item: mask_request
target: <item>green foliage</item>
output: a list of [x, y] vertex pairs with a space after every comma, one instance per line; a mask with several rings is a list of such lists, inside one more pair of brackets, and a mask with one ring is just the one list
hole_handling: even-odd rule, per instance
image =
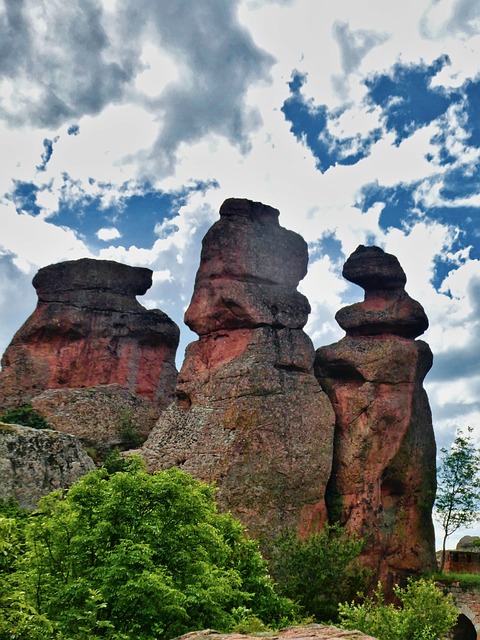
[[[56, 491], [39, 501], [39, 511], [26, 521], [24, 542], [15, 541], [13, 532], [9, 538], [12, 549], [16, 549], [11, 575], [24, 593], [24, 603], [38, 623], [50, 624], [49, 638], [131, 640], [150, 640], [174, 637], [191, 630], [210, 627], [226, 631], [236, 626], [284, 623], [292, 620], [294, 605], [276, 594], [256, 542], [245, 538], [242, 526], [229, 515], [217, 513], [213, 488], [176, 469], [150, 475], [146, 473], [139, 458], [127, 459], [124, 470], [111, 473], [105, 468], [90, 472], [67, 492]], [[6, 611], [11, 614], [16, 608], [6, 602]]]
[[133, 418], [132, 410], [126, 409], [121, 415], [117, 424], [117, 432], [122, 441], [123, 446], [129, 449], [137, 448], [144, 442], [144, 438], [135, 424]]
[[106, 455], [102, 465], [107, 471], [110, 475], [111, 474], [121, 471], [127, 471], [131, 463], [131, 455], [129, 459], [123, 456], [122, 456], [118, 448], [115, 448]]
[[341, 626], [346, 629], [355, 629], [375, 637], [379, 640], [436, 640], [448, 632], [454, 625], [458, 616], [458, 612], [452, 602], [451, 595], [445, 595], [437, 588], [432, 580], [421, 579], [417, 581], [410, 580], [405, 590], [396, 585], [394, 592], [400, 603], [400, 607], [385, 603], [380, 582], [373, 598], [367, 598], [360, 604], [353, 603], [340, 605]]
[[23, 586], [23, 575], [18, 569], [22, 556], [25, 551], [25, 532], [28, 516], [27, 512], [22, 510], [12, 501], [6, 501], [0, 500], [0, 639], [19, 640], [48, 640], [54, 637], [52, 624], [43, 616], [39, 615], [27, 598]]
[[280, 537], [276, 544], [272, 555], [271, 572], [281, 593], [299, 603], [305, 614], [311, 616], [318, 622], [334, 621], [338, 620], [338, 604], [354, 597], [357, 592], [364, 588], [368, 575], [367, 570], [359, 568], [357, 560], [365, 542], [350, 536], [338, 525], [329, 525], [320, 532], [306, 539], [301, 539], [293, 532], [288, 532]]
[[446, 539], [461, 527], [467, 527], [474, 523], [478, 518], [480, 506], [480, 452], [473, 444], [471, 434], [473, 429], [469, 428], [466, 436], [460, 431], [449, 450], [443, 447], [438, 474], [438, 485], [435, 506], [436, 515], [444, 531], [444, 535], [442, 547], [442, 558], [440, 570], [442, 573], [445, 562]]
[[53, 428], [38, 411], [33, 408], [30, 403], [15, 409], [11, 409], [6, 411], [0, 415], [0, 422], [11, 424], [15, 424], [40, 429], [51, 429]]
[[445, 584], [452, 583], [460, 583], [460, 587], [464, 590], [480, 588], [480, 574], [455, 572], [450, 572], [446, 573], [435, 573], [428, 576], [435, 581]]

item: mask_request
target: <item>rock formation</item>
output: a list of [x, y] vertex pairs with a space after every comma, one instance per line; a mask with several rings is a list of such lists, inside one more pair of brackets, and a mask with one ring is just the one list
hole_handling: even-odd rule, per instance
[[160, 310], [147, 310], [138, 303], [135, 296], [144, 294], [152, 284], [152, 273], [150, 269], [133, 267], [110, 261], [82, 259], [51, 265], [41, 269], [32, 281], [38, 295], [37, 308], [16, 334], [3, 356], [0, 377], [0, 406], [12, 407], [27, 403], [34, 396], [48, 389], [88, 387], [107, 384], [116, 384], [165, 405], [172, 400], [176, 378], [176, 371], [174, 361], [179, 335], [178, 327]]
[[123, 450], [138, 446], [143, 443], [153, 428], [161, 412], [159, 406], [155, 403], [115, 384], [84, 388], [62, 389], [52, 389], [43, 392], [31, 400], [32, 407], [39, 412], [54, 429], [77, 436], [90, 453], [102, 460], [108, 452], [115, 448]]
[[[358, 631], [352, 630], [344, 630], [331, 626], [326, 626], [319, 624], [309, 624], [303, 626], [289, 627], [273, 632], [262, 632], [261, 636], [275, 640], [376, 640], [372, 636], [368, 636]], [[210, 629], [207, 630], [190, 632], [181, 636], [176, 640], [258, 640], [258, 634], [252, 635], [248, 635], [237, 633], [224, 634]]]
[[41, 430], [22, 426], [0, 423], [0, 498], [5, 500], [11, 497], [23, 508], [32, 510], [36, 508], [39, 498], [57, 489], [66, 489], [74, 483], [83, 475], [94, 468], [94, 463], [74, 436], [50, 430]]
[[313, 375], [314, 350], [311, 341], [303, 331], [310, 309], [307, 299], [297, 291], [298, 282], [305, 276], [308, 258], [306, 242], [298, 235], [279, 226], [277, 210], [263, 204], [241, 199], [228, 199], [220, 208], [220, 218], [206, 234], [192, 300], [185, 317], [186, 324], [199, 335], [199, 340], [188, 346], [184, 364], [179, 375], [176, 401], [163, 414], [141, 451], [152, 471], [176, 465], [205, 481], [215, 481], [219, 488], [217, 496], [220, 506], [239, 517], [254, 536], [273, 535], [283, 526], [296, 527], [306, 533], [325, 521], [324, 491], [331, 467], [334, 415], [329, 401]]
[[330, 520], [339, 522], [358, 535], [368, 537], [362, 560], [385, 585], [404, 579], [408, 574], [435, 569], [434, 536], [431, 513], [435, 492], [435, 445], [430, 408], [422, 382], [432, 363], [432, 355], [427, 343], [414, 339], [426, 330], [428, 321], [421, 305], [410, 298], [404, 289], [406, 277], [397, 259], [376, 247], [359, 246], [345, 263], [343, 274], [345, 278], [365, 289], [365, 300], [340, 310], [335, 317], [347, 335], [337, 343], [318, 349], [315, 362], [315, 373], [324, 390], [328, 393], [336, 414], [336, 424], [332, 474], [327, 490], [327, 504]]

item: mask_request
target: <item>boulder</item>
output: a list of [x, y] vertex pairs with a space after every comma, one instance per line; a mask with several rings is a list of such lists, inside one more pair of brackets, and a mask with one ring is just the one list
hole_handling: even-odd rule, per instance
[[123, 450], [138, 446], [143, 443], [154, 426], [161, 412], [158, 404], [116, 384], [84, 388], [62, 389], [50, 389], [34, 397], [31, 401], [32, 407], [42, 415], [53, 429], [77, 436], [93, 457], [103, 459], [108, 452], [115, 448]]
[[374, 580], [380, 579], [389, 588], [396, 582], [403, 583], [407, 575], [436, 570], [433, 526], [431, 515], [436, 485], [435, 459], [436, 451], [430, 408], [422, 382], [432, 363], [432, 354], [426, 342], [414, 339], [427, 328], [428, 322], [422, 306], [405, 293], [406, 276], [397, 259], [378, 248], [359, 246], [346, 262], [343, 272], [345, 278], [365, 288], [365, 300], [341, 310], [335, 316], [347, 335], [339, 342], [316, 350], [315, 373], [323, 389], [328, 393], [336, 415], [333, 467], [326, 498], [330, 520], [346, 526], [352, 533], [367, 538], [362, 560], [372, 571]]
[[[336, 627], [319, 624], [309, 624], [307, 625], [284, 628], [274, 632], [262, 632], [261, 637], [279, 640], [376, 640], [372, 636], [368, 636], [358, 631], [352, 630], [343, 630]], [[175, 640], [258, 640], [258, 634], [250, 635], [235, 633], [226, 634], [209, 629], [202, 631], [196, 631], [185, 634]]]
[[306, 272], [308, 257], [306, 244], [300, 236], [281, 227], [277, 210], [263, 204], [241, 199], [229, 199], [220, 208], [220, 218], [205, 235], [192, 301], [185, 315], [185, 322], [199, 335], [199, 339], [187, 347], [185, 360], [179, 375], [175, 402], [165, 410], [141, 451], [151, 471], [176, 465], [203, 480], [218, 483], [218, 505], [241, 519], [252, 535], [262, 538], [273, 537], [285, 526], [307, 533], [321, 526], [326, 518], [324, 494], [331, 467], [334, 420], [332, 406], [313, 375], [314, 348], [303, 330], [310, 309], [307, 299], [296, 289]]
[[74, 436], [50, 430], [41, 430], [22, 426], [0, 423], [0, 498], [4, 500], [12, 498], [23, 508], [31, 510], [35, 509], [40, 498], [54, 490], [68, 488], [82, 476], [95, 467], [94, 463]]
[[32, 281], [39, 297], [36, 309], [15, 335], [2, 358], [0, 377], [0, 407], [16, 407], [27, 403], [35, 396], [49, 389], [81, 388], [116, 384], [164, 406], [172, 400], [176, 379], [176, 370], [174, 360], [179, 338], [179, 330], [175, 323], [160, 310], [148, 310], [141, 306], [135, 296], [144, 294], [152, 284], [152, 273], [149, 269], [129, 266], [111, 261], [82, 259], [51, 265], [41, 269]]

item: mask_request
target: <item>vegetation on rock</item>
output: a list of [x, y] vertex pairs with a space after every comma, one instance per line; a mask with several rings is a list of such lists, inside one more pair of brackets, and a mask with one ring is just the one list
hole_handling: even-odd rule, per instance
[[0, 422], [19, 425], [39, 429], [52, 429], [52, 427], [41, 414], [28, 403], [20, 407], [13, 409], [9, 409], [0, 415]]

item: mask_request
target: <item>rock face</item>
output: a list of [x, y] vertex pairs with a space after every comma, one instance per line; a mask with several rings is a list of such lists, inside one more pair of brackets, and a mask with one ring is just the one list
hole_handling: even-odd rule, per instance
[[[375, 640], [375, 638], [354, 630], [344, 630], [331, 626], [326, 626], [319, 624], [309, 624], [304, 626], [289, 627], [273, 632], [262, 632], [261, 637], [270, 638], [274, 640], [342, 640], [346, 639], [353, 640]], [[246, 635], [238, 633], [223, 634], [213, 630], [209, 630], [191, 632], [179, 637], [177, 640], [257, 640], [259, 635]]]
[[22, 508], [31, 510], [36, 508], [39, 498], [57, 489], [66, 489], [74, 483], [83, 475], [94, 468], [94, 463], [74, 436], [49, 430], [40, 430], [22, 426], [0, 423], [0, 499], [14, 498]]
[[330, 398], [336, 414], [335, 438], [332, 475], [327, 490], [327, 504], [330, 520], [339, 522], [360, 536], [369, 536], [362, 561], [374, 570], [374, 579], [381, 579], [386, 586], [405, 579], [406, 575], [435, 569], [434, 534], [431, 516], [436, 484], [435, 461], [435, 445], [430, 408], [422, 382], [432, 363], [432, 355], [427, 343], [414, 339], [427, 329], [428, 321], [421, 305], [410, 298], [404, 289], [406, 277], [397, 259], [376, 247], [359, 246], [345, 263], [343, 274], [346, 279], [365, 288], [365, 300], [340, 310], [335, 317], [347, 335], [338, 342], [317, 350], [315, 364], [317, 378]]
[[38, 294], [37, 308], [13, 338], [2, 359], [0, 377], [0, 407], [15, 407], [26, 403], [33, 397], [48, 389], [91, 387], [99, 385], [117, 384], [164, 406], [170, 402], [173, 396], [176, 378], [174, 359], [179, 337], [178, 327], [160, 310], [147, 310], [138, 303], [135, 296], [144, 294], [152, 284], [152, 272], [148, 269], [129, 266], [110, 261], [82, 259], [53, 265], [40, 269], [32, 282]]
[[115, 448], [123, 450], [138, 446], [143, 443], [153, 428], [161, 412], [157, 404], [117, 385], [113, 384], [86, 388], [60, 389], [47, 390], [32, 399], [31, 404], [47, 421], [54, 429], [77, 436], [91, 454], [103, 459], [106, 453]]
[[298, 282], [305, 276], [308, 257], [306, 244], [301, 237], [279, 226], [277, 210], [263, 204], [241, 199], [229, 199], [220, 208], [220, 218], [205, 236], [193, 297], [185, 317], [186, 322], [199, 336], [199, 340], [189, 345], [177, 385], [177, 401], [163, 413], [141, 451], [152, 471], [176, 465], [205, 481], [215, 481], [219, 488], [217, 496], [220, 506], [239, 517], [255, 536], [272, 535], [286, 525], [307, 532], [326, 521], [324, 493], [331, 466], [334, 416], [330, 403], [313, 375], [314, 350], [311, 341], [303, 331], [310, 309], [307, 299], [297, 291]]

